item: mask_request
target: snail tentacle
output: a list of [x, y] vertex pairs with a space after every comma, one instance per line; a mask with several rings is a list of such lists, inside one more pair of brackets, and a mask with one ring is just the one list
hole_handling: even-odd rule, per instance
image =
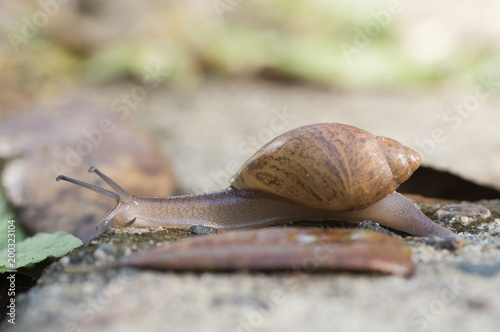
[[270, 141], [249, 158], [231, 179], [229, 188], [218, 192], [182, 196], [156, 197], [132, 195], [92, 165], [88, 171], [95, 173], [116, 192], [111, 191], [61, 175], [56, 179], [67, 181], [115, 199], [118, 204], [98, 223], [97, 228], [107, 224], [114, 218], [114, 224], [121, 227], [138, 226], [154, 227], [159, 226], [182, 227], [196, 225], [203, 225], [221, 228], [248, 228], [301, 220], [339, 220], [357, 222], [367, 219], [410, 234], [421, 236], [455, 237], [454, 233], [434, 223], [407, 199], [395, 191], [401, 183], [407, 180], [420, 165], [421, 157], [417, 152], [392, 139], [375, 135], [361, 129], [343, 124], [328, 123], [307, 125], [287, 132]]

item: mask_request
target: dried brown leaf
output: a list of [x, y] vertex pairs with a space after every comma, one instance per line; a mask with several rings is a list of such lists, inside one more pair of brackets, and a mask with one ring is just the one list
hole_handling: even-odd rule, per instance
[[125, 266], [180, 271], [270, 271], [294, 269], [306, 272], [331, 271], [374, 272], [410, 277], [413, 267], [410, 248], [400, 240], [392, 238], [382, 233], [365, 230], [339, 229], [270, 228], [253, 230], [239, 231], [207, 235], [188, 239], [135, 254], [120, 261], [118, 266]]

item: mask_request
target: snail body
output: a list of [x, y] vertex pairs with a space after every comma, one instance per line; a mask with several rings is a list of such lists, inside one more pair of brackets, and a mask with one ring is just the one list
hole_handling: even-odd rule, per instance
[[406, 198], [395, 191], [420, 165], [421, 159], [418, 153], [392, 139], [375, 135], [355, 127], [343, 124], [327, 123], [303, 126], [282, 134], [265, 145], [251, 157], [231, 179], [229, 188], [221, 191], [201, 194], [163, 197], [137, 196], [131, 195], [94, 167], [90, 168], [115, 190], [115, 192], [60, 175], [57, 179], [71, 182], [116, 199], [118, 204], [101, 221], [97, 227], [107, 223], [114, 218], [114, 224], [121, 227], [134, 226], [157, 227], [183, 227], [193, 225], [202, 225], [220, 228], [249, 228], [301, 220], [338, 220], [359, 222], [366, 219], [413, 235], [426, 236], [455, 237], [454, 233], [432, 222]]

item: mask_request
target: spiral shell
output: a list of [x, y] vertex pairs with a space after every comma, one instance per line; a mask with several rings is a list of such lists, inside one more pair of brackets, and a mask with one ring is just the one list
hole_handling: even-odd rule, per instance
[[231, 185], [238, 190], [249, 190], [267, 193], [282, 197], [310, 207], [338, 211], [360, 210], [372, 205], [396, 190], [401, 183], [407, 180], [420, 165], [421, 159], [418, 153], [392, 139], [375, 135], [361, 129], [349, 125], [333, 123], [307, 125], [294, 129], [279, 136], [265, 145], [246, 162], [231, 180]]

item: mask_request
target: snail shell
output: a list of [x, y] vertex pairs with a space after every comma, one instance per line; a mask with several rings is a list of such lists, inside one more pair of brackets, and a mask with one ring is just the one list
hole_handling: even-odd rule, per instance
[[116, 183], [92, 166], [90, 170], [100, 176], [115, 192], [61, 175], [56, 179], [68, 181], [115, 199], [118, 203], [101, 221], [98, 225], [106, 224], [116, 216], [114, 223], [120, 227], [137, 226], [153, 227], [157, 226], [178, 227], [189, 225], [202, 225], [220, 228], [249, 228], [301, 220], [321, 221], [326, 220], [340, 220], [358, 222], [368, 219], [386, 226], [419, 236], [439, 236], [445, 238], [456, 238], [455, 233], [434, 223], [395, 189], [411, 175], [421, 162], [420, 156], [414, 151], [391, 139], [374, 135], [358, 128], [347, 125], [331, 123], [304, 126], [283, 134], [267, 144], [248, 160], [231, 180], [231, 186], [227, 189], [216, 192], [188, 195], [164, 197], [136, 196], [128, 193]]
[[401, 183], [408, 179], [421, 164], [421, 157], [417, 152], [392, 139], [375, 135], [353, 126], [329, 123], [307, 125], [285, 133], [266, 144], [247, 161], [231, 180], [232, 186], [240, 190], [250, 190], [272, 194], [292, 200], [306, 206], [335, 211], [347, 211], [363, 209], [372, 205], [396, 190]]

